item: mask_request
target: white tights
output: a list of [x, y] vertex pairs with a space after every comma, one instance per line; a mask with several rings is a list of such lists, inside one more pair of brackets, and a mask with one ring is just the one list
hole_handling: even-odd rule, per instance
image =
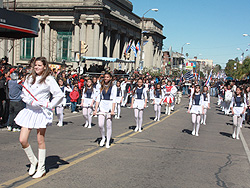
[[121, 104], [120, 103], [116, 103], [116, 107], [117, 117], [120, 117], [121, 109]]
[[63, 113], [64, 107], [56, 107], [56, 111], [59, 122], [60, 123], [57, 123], [62, 125], [63, 123], [63, 115], [64, 117]]
[[91, 127], [92, 122], [92, 118], [91, 113], [93, 112], [92, 108], [85, 108], [85, 106], [82, 110], [83, 116], [85, 118], [86, 122], [87, 125], [88, 123], [89, 127]]
[[195, 134], [198, 134], [200, 126], [201, 115], [199, 114], [192, 114], [192, 118], [193, 128], [193, 132], [195, 132]]
[[159, 105], [155, 104], [154, 107], [155, 115], [155, 119], [156, 117], [159, 121], [161, 114], [161, 105]]
[[233, 118], [233, 136], [232, 134], [233, 138], [235, 138], [239, 139], [239, 135], [241, 127], [242, 127], [242, 123], [243, 119], [241, 116], [234, 115]]
[[107, 117], [104, 116], [106, 115], [99, 115], [98, 118], [99, 129], [102, 137], [102, 140], [105, 140], [105, 128], [104, 126], [105, 122], [105, 118], [106, 118], [107, 135], [107, 139], [106, 144], [109, 145], [112, 133], [112, 118], [110, 114], [105, 116]]
[[204, 125], [206, 123], [207, 113], [207, 108], [204, 108], [204, 114], [201, 114], [201, 123], [202, 121]]
[[141, 130], [143, 119], [143, 109], [139, 109], [135, 108], [134, 111], [135, 119], [136, 123], [136, 127], [140, 130]]

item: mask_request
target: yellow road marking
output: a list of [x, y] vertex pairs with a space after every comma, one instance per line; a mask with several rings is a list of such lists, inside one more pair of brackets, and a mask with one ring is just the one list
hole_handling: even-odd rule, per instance
[[[41, 178], [37, 179], [33, 179], [17, 187], [18, 188], [22, 188], [31, 186], [53, 175], [70, 167], [74, 165], [98, 154], [106, 150], [106, 148], [100, 148], [100, 149], [94, 152], [75, 160], [66, 165], [60, 166], [61, 167], [50, 172], [45, 176]], [[26, 178], [30, 176], [26, 175], [24, 175], [19, 177], [0, 184], [1, 187], [9, 186], [14, 183], [18, 181]], [[93, 150], [97, 148], [98, 147], [93, 147], [91, 148], [90, 148], [75, 154], [70, 156], [63, 159], [64, 160], [66, 161], [79, 155], [82, 154], [86, 153]], [[159, 123], [165, 120], [173, 115], [179, 111], [180, 110], [177, 110], [170, 115], [163, 118], [159, 121], [157, 121], [144, 128], [144, 130], [146, 130]], [[133, 136], [137, 134], [139, 134], [139, 132], [135, 132], [123, 138], [116, 142], [116, 143], [120, 143]], [[118, 138], [130, 133], [132, 132], [130, 131], [125, 132], [127, 133], [123, 133], [121, 134], [114, 138]], [[114, 144], [109, 147], [111, 147], [115, 146], [115, 144]], [[154, 121], [152, 121], [147, 123], [145, 124], [148, 124], [150, 123]]]

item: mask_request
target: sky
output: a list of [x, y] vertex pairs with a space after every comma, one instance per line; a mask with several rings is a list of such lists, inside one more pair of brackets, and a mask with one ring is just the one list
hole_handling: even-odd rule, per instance
[[[181, 52], [181, 47], [186, 43], [190, 43], [190, 45], [184, 45], [184, 54], [188, 53], [190, 58], [196, 56], [200, 59], [212, 59], [214, 64], [219, 64], [224, 68], [229, 59], [235, 59], [236, 57], [240, 58], [243, 50], [246, 56], [250, 56], [250, 37], [244, 37], [243, 34], [246, 33], [250, 35], [250, 0], [130, 0], [133, 5], [133, 12], [139, 16], [141, 16], [148, 10], [152, 8], [158, 8], [159, 12], [149, 11], [144, 17], [150, 17], [155, 19], [164, 26], [163, 33], [167, 38], [164, 41], [164, 50], [168, 50], [171, 45], [173, 50], [174, 51]], [[240, 47], [240, 51], [236, 49]], [[249, 52], [245, 50], [249, 48]]]

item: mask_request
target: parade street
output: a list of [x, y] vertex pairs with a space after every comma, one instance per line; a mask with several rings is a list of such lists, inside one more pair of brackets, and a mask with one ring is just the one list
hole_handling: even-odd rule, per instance
[[[132, 188], [158, 188], [162, 187], [179, 188], [209, 188], [213, 187], [246, 188], [250, 186], [250, 169], [249, 162], [250, 128], [248, 124], [244, 125], [240, 140], [231, 139], [232, 129], [232, 117], [224, 115], [216, 104], [218, 98], [211, 98], [211, 108], [208, 112], [207, 125], [202, 125], [198, 137], [191, 135], [192, 128], [191, 115], [187, 113], [188, 97], [183, 97], [182, 103], [168, 116], [162, 113], [161, 120], [157, 122], [153, 121], [154, 115], [153, 107], [150, 103], [144, 114], [143, 129], [141, 133], [133, 131], [135, 124], [133, 110], [128, 108], [122, 108], [121, 119], [114, 119], [112, 136], [113, 140], [110, 148], [99, 147], [100, 135], [96, 117], [92, 120], [95, 125], [90, 129], [83, 127], [84, 121], [81, 112], [72, 115], [69, 110], [65, 110], [64, 127], [56, 127], [57, 120], [55, 116], [53, 126], [48, 128], [46, 134], [46, 146], [47, 150], [46, 163], [47, 174], [43, 178], [33, 179], [26, 173], [29, 162], [18, 141], [19, 133], [9, 132], [5, 129], [0, 130], [0, 149], [1, 153], [0, 170], [0, 187], [35, 187], [39, 188], [52, 187], [76, 187], [109, 188], [117, 187]], [[36, 131], [32, 130], [29, 140], [35, 153], [37, 153]]]

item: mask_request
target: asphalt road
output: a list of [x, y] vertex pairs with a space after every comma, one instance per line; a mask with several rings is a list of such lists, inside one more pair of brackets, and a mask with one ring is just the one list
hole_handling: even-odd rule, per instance
[[[236, 188], [250, 188], [248, 146], [250, 143], [250, 130], [248, 125], [242, 129], [242, 133], [241, 140], [234, 140], [231, 138], [232, 126], [232, 118], [224, 115], [216, 105], [216, 99], [212, 98], [212, 108], [208, 113], [207, 125], [201, 127], [199, 137], [191, 136], [192, 127], [191, 120], [191, 115], [186, 113], [188, 101], [185, 97], [182, 103], [176, 107], [176, 111], [169, 116], [163, 114], [160, 122], [153, 122], [154, 113], [151, 105], [144, 111], [144, 128], [142, 133], [135, 133], [133, 130], [135, 123], [133, 115], [133, 110], [126, 108], [122, 108], [122, 118], [118, 120], [113, 119], [113, 142], [110, 149], [102, 148], [97, 145], [100, 140], [100, 135], [97, 123], [97, 118], [94, 118], [94, 125], [91, 129], [83, 128], [84, 122], [81, 113], [72, 114], [65, 110], [65, 123], [64, 127], [57, 127], [55, 119], [53, 126], [48, 128], [46, 135], [47, 154], [46, 163], [47, 175], [40, 179], [35, 180], [28, 176], [27, 170], [29, 162], [18, 141], [19, 133], [8, 132], [4, 129], [0, 130], [0, 187], [35, 187], [39, 188], [52, 187], [76, 187], [109, 188], [117, 187], [126, 188], [158, 188], [162, 187], [179, 188], [209, 188], [213, 187]], [[37, 131], [33, 130], [29, 140], [34, 152], [37, 153], [36, 132]]]

